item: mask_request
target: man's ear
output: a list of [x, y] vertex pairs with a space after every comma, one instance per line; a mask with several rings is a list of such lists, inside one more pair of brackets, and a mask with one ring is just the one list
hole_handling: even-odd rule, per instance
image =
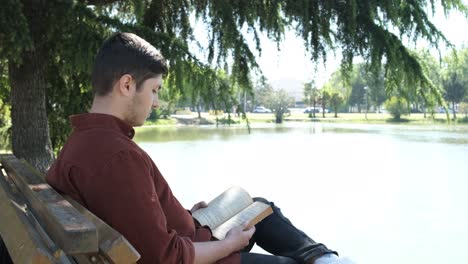
[[131, 95], [135, 92], [136, 86], [135, 82], [133, 78], [130, 74], [126, 74], [122, 75], [117, 83], [118, 87], [117, 88], [119, 93], [125, 96], [127, 96]]

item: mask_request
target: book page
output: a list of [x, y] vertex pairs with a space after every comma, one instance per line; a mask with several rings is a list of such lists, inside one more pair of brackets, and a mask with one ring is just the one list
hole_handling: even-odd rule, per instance
[[253, 226], [259, 222], [272, 213], [273, 213], [272, 209], [269, 204], [267, 204], [260, 202], [254, 202], [249, 206], [227, 221], [215, 229], [213, 231], [213, 236], [220, 240], [225, 238], [226, 234], [233, 228], [237, 226], [241, 225], [245, 223], [248, 223], [247, 229]]
[[208, 203], [208, 207], [197, 210], [191, 215], [202, 225], [207, 225], [213, 230], [252, 203], [253, 201], [249, 194], [246, 191], [239, 187], [232, 187], [221, 194], [212, 201]]

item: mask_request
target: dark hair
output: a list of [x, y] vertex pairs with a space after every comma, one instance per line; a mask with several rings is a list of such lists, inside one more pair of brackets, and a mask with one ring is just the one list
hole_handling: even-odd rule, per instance
[[94, 65], [92, 75], [92, 84], [95, 94], [102, 96], [109, 94], [112, 90], [114, 84], [123, 74], [130, 74], [135, 79], [138, 91], [142, 82], [148, 79], [160, 74], [166, 75], [168, 71], [166, 61], [159, 51], [145, 40], [132, 33], [116, 33], [105, 41], [97, 54]]

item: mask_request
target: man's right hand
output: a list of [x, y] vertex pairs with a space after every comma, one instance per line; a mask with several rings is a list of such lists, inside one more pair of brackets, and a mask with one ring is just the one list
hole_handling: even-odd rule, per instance
[[255, 227], [253, 226], [249, 228], [247, 228], [247, 224], [246, 224], [235, 227], [228, 232], [225, 238], [225, 241], [228, 242], [232, 249], [232, 252], [237, 251], [242, 249], [248, 245], [251, 238], [255, 232]]
[[210, 264], [215, 262], [233, 253], [242, 249], [248, 245], [250, 240], [253, 235], [255, 231], [255, 226], [247, 229], [247, 225], [241, 225], [236, 227], [229, 231], [224, 239], [219, 241], [198, 242], [194, 242], [195, 252], [195, 264]]

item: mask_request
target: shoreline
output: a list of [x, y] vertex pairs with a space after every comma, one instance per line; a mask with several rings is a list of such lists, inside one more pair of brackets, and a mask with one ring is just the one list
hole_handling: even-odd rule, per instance
[[[428, 115], [425, 119], [423, 114], [419, 113], [403, 116], [400, 121], [394, 121], [390, 114], [367, 113], [367, 120], [364, 113], [339, 113], [337, 118], [334, 117], [334, 113], [328, 113], [324, 119], [321, 115], [311, 119], [307, 114], [297, 113], [293, 113], [283, 119], [283, 123], [335, 123], [364, 124], [379, 124], [429, 126], [435, 125], [458, 126], [468, 126], [468, 118], [461, 114], [457, 116], [457, 120], [452, 120], [448, 121], [445, 114], [436, 114], [433, 118]], [[247, 125], [246, 120], [231, 114], [231, 121], [228, 122], [228, 114], [215, 116], [207, 113], [202, 113], [200, 119], [196, 113], [191, 114], [173, 115], [167, 119], [161, 119], [154, 122], [145, 122], [144, 127], [162, 127], [193, 126], [212, 126]], [[250, 125], [258, 123], [274, 123], [275, 118], [273, 114], [263, 114], [247, 113], [248, 121]], [[215, 120], [218, 119], [218, 124]]]

